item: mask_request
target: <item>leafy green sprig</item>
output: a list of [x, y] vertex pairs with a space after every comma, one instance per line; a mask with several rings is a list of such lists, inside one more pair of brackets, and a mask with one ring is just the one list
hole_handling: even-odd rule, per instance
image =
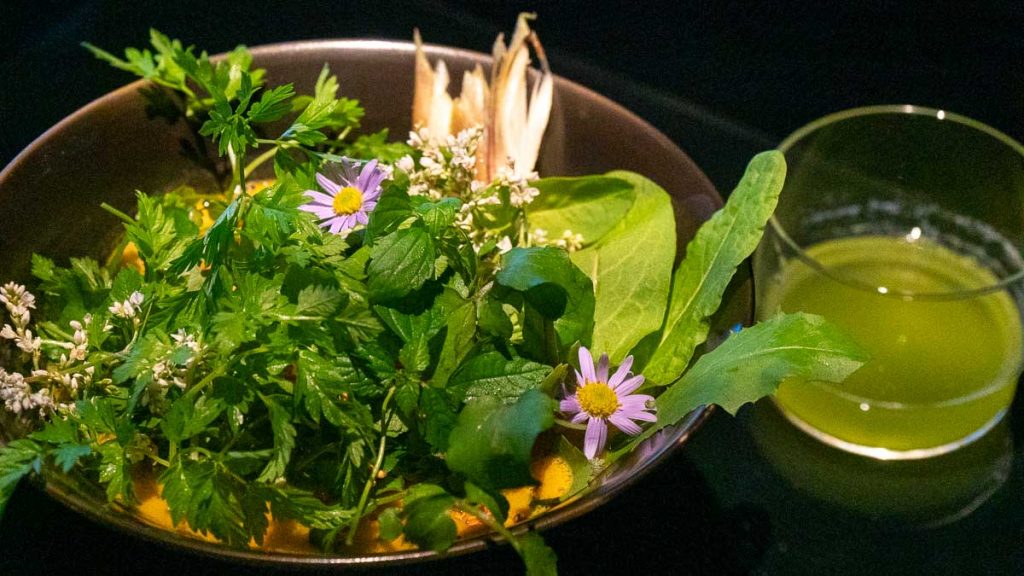
[[[365, 228], [346, 236], [327, 233], [301, 206], [321, 165], [345, 155], [393, 160], [423, 157], [379, 133], [348, 140], [363, 112], [357, 103], [337, 96], [338, 82], [325, 67], [311, 96], [297, 96], [290, 84], [269, 89], [241, 47], [217, 62], [153, 31], [152, 50], [126, 50], [124, 60], [90, 46], [99, 57], [180, 94], [185, 112], [231, 161], [234, 177], [220, 199], [183, 189], [157, 197], [140, 193], [133, 217], [114, 210], [138, 256], [138, 266], [73, 258], [66, 268], [38, 255], [32, 263], [38, 290], [45, 296], [34, 325], [40, 336], [37, 354], [1, 353], [0, 389], [47, 393], [38, 411], [15, 414], [28, 433], [0, 449], [0, 510], [22, 476], [59, 472], [81, 474], [104, 485], [110, 502], [134, 505], [140, 477], [156, 477], [173, 520], [238, 548], [264, 542], [270, 519], [293, 519], [311, 529], [311, 539], [327, 551], [351, 546], [368, 519], [376, 519], [383, 539], [404, 538], [426, 549], [445, 551], [458, 536], [450, 511], [460, 509], [511, 542], [532, 575], [555, 572], [555, 556], [537, 534], [506, 529], [509, 507], [502, 490], [535, 483], [529, 468], [538, 440], [546, 442], [573, 468], [573, 494], [584, 488], [595, 471], [701, 404], [718, 403], [731, 410], [771, 392], [785, 376], [840, 380], [863, 361], [854, 344], [815, 317], [786, 316], [743, 332], [692, 363], [734, 270], [754, 248], [779, 193], [785, 169], [780, 154], [757, 156], [724, 210], [705, 225], [687, 248], [687, 259], [675, 270], [675, 228], [669, 196], [656, 185], [632, 172], [537, 181], [533, 190], [511, 176], [490, 185], [498, 203], [476, 206], [481, 188], [452, 193], [399, 168], [387, 182]], [[604, 462], [592, 462], [557, 432], [568, 424], [555, 417], [572, 359], [581, 344], [609, 354], [615, 363], [632, 354], [658, 396], [658, 422], [637, 439], [615, 438]], [[532, 242], [540, 229], [573, 230], [583, 238], [573, 251]], [[245, 194], [248, 177], [273, 158], [275, 181]], [[260, 133], [279, 122], [288, 126], [275, 138]], [[246, 153], [269, 147], [249, 163]]]

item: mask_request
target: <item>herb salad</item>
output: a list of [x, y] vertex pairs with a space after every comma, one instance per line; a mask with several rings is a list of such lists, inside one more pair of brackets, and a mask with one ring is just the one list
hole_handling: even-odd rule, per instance
[[[507, 538], [535, 574], [554, 571], [555, 557], [535, 533], [508, 530], [508, 490], [535, 482], [530, 469], [542, 447], [572, 466], [573, 492], [640, 441], [704, 403], [731, 409], [771, 392], [784, 376], [839, 380], [860, 364], [860, 354], [846, 338], [813, 316], [782, 316], [732, 335], [713, 351], [693, 359], [735, 268], [754, 248], [780, 189], [785, 165], [775, 152], [756, 157], [726, 207], [703, 227], [674, 269], [676, 239], [668, 194], [639, 175], [623, 172], [588, 177], [535, 179], [529, 155], [539, 140], [530, 107], [518, 133], [495, 120], [502, 94], [525, 95], [519, 47], [540, 45], [523, 22], [496, 66], [482, 99], [445, 100], [437, 90], [425, 108], [467, 111], [472, 125], [443, 127], [445, 114], [431, 114], [405, 142], [390, 142], [384, 133], [357, 135], [361, 104], [338, 96], [339, 84], [326, 68], [311, 96], [298, 96], [290, 85], [271, 87], [243, 48], [216, 62], [154, 31], [151, 50], [127, 50], [123, 60], [94, 48], [98, 55], [180, 96], [181, 116], [212, 140], [231, 168], [223, 193], [182, 189], [156, 197], [141, 193], [131, 215], [107, 207], [125, 226], [125, 239], [108, 263], [73, 258], [66, 267], [39, 255], [33, 258], [34, 285], [4, 284], [0, 292], [0, 396], [8, 419], [22, 422], [27, 433], [0, 449], [0, 503], [6, 502], [20, 478], [33, 473], [70, 473], [96, 479], [119, 506], [139, 502], [139, 478], [154, 478], [174, 522], [238, 548], [263, 544], [271, 521], [291, 520], [309, 528], [309, 539], [327, 552], [345, 548], [371, 523], [383, 541], [401, 538], [425, 549], [444, 550], [458, 537], [453, 517], [465, 514]], [[273, 166], [273, 180], [260, 184], [251, 178]], [[287, 128], [267, 138], [267, 127], [284, 122]], [[495, 133], [519, 134], [498, 147]], [[542, 81], [530, 103], [546, 100]]]

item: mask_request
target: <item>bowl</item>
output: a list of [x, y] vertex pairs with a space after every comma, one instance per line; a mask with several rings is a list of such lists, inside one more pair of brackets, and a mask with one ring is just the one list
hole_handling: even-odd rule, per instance
[[[154, 103], [151, 84], [139, 80], [97, 99], [45, 132], [0, 172], [0, 213], [6, 232], [0, 236], [0, 279], [27, 281], [32, 252], [60, 257], [81, 256], [104, 258], [122, 233], [120, 223], [99, 207], [102, 202], [130, 211], [136, 189], [156, 194], [186, 184], [202, 189], [218, 189], [218, 161], [207, 153], [184, 122], [168, 119]], [[585, 175], [617, 169], [633, 170], [657, 182], [671, 195], [676, 216], [679, 260], [700, 224], [722, 205], [722, 199], [702, 172], [685, 153], [652, 126], [615, 103], [571, 81], [556, 77], [552, 112], [537, 168], [542, 175]], [[254, 66], [265, 68], [271, 83], [293, 82], [298, 93], [310, 93], [325, 62], [338, 77], [343, 95], [363, 101], [367, 112], [362, 122], [364, 130], [390, 129], [392, 137], [402, 138], [410, 128], [415, 48], [411, 43], [365, 40], [328, 40], [284, 43], [253, 48]], [[374, 555], [304, 555], [236, 549], [190, 538], [148, 524], [130, 510], [108, 504], [103, 489], [80, 476], [49, 471], [39, 482], [51, 497], [94, 520], [145, 538], [205, 555], [259, 564], [326, 566], [406, 563], [443, 556], [427, 550]], [[592, 510], [629, 486], [685, 442], [709, 416], [711, 408], [702, 408], [657, 434], [599, 475], [578, 498], [528, 521], [513, 530], [547, 529]], [[751, 289], [742, 270], [716, 318], [718, 329], [751, 319]], [[455, 79], [478, 63], [488, 66], [491, 57], [477, 52], [429, 45], [425, 47], [429, 59], [444, 58]], [[485, 535], [458, 541], [446, 555], [469, 553], [486, 547], [497, 537]], [[14, 436], [14, 427], [8, 421], [0, 436]]]

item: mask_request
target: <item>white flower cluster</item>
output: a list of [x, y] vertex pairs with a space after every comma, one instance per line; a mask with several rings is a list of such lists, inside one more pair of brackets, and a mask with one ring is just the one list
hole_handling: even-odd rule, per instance
[[28, 328], [31, 318], [30, 310], [35, 308], [35, 296], [27, 291], [24, 286], [13, 282], [9, 282], [0, 288], [0, 301], [6, 308], [11, 320], [11, 324], [4, 324], [0, 331], [0, 338], [12, 340], [19, 349], [28, 354], [37, 354], [41, 344], [40, 338], [34, 336]]
[[21, 374], [15, 372], [9, 373], [0, 367], [0, 399], [7, 410], [17, 415], [23, 414], [37, 409], [42, 417], [47, 410], [52, 410], [54, 405], [48, 389], [44, 389], [34, 392]]
[[538, 178], [537, 172], [521, 173], [515, 170], [514, 161], [510, 158], [507, 166], [499, 167], [491, 187], [508, 187], [510, 204], [515, 207], [520, 208], [532, 202], [539, 194], [539, 190], [528, 183]]
[[[141, 399], [141, 405], [157, 408], [163, 405], [168, 391], [173, 387], [183, 390], [187, 387], [186, 375], [188, 371], [202, 355], [202, 346], [193, 335], [189, 334], [183, 329], [179, 329], [176, 333], [171, 335], [174, 345], [162, 359], [152, 366], [152, 382]], [[191, 352], [185, 360], [171, 358], [183, 347]]]
[[434, 141], [425, 127], [409, 133], [408, 144], [422, 153], [417, 165], [411, 156], [405, 156], [396, 163], [397, 167], [408, 174], [410, 180], [409, 195], [425, 195], [433, 200], [439, 200], [448, 195], [462, 196], [461, 192], [468, 189], [472, 185], [475, 172], [477, 147], [482, 134], [482, 128], [470, 128], [462, 131], [455, 135], [448, 135], [440, 142]]
[[135, 319], [139, 311], [144, 300], [143, 294], [135, 290], [127, 299], [123, 301], [115, 302], [108, 308], [112, 315], [126, 319]]
[[563, 230], [561, 237], [553, 239], [549, 238], [547, 230], [541, 228], [537, 228], [530, 232], [530, 244], [534, 246], [555, 246], [573, 252], [581, 249], [585, 241], [583, 236], [568, 229]]

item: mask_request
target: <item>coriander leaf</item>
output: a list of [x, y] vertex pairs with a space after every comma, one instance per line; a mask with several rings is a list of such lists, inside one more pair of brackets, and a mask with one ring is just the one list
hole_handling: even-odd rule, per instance
[[261, 394], [260, 397], [267, 408], [269, 414], [274, 445], [272, 457], [257, 479], [258, 482], [275, 482], [284, 476], [294, 448], [297, 432], [291, 421], [291, 413], [269, 397]]
[[249, 109], [247, 113], [248, 118], [251, 122], [260, 123], [272, 122], [281, 118], [291, 110], [290, 100], [296, 95], [292, 84], [288, 83], [263, 92], [259, 101], [253, 104]]
[[417, 226], [401, 229], [379, 239], [372, 249], [370, 262], [367, 268], [368, 286], [372, 298], [379, 300], [389, 300], [399, 298], [421, 287], [425, 282], [433, 277], [435, 254], [434, 240], [426, 230]]
[[409, 490], [403, 504], [402, 515], [405, 519], [403, 533], [407, 539], [422, 548], [440, 552], [450, 547], [457, 537], [456, 525], [448, 513], [455, 502], [454, 498], [439, 486], [426, 483], [414, 484]]
[[583, 236], [586, 246], [596, 242], [614, 228], [618, 227], [634, 203], [636, 192], [632, 183], [625, 179], [609, 175], [599, 176], [543, 178], [531, 184], [539, 190], [539, 195], [525, 207], [531, 233], [539, 228], [557, 235], [566, 229]]
[[342, 302], [342, 295], [338, 290], [325, 286], [310, 286], [300, 291], [298, 295], [295, 314], [302, 316], [316, 316], [325, 318], [331, 316]]
[[595, 304], [593, 284], [587, 276], [571, 262], [566, 251], [550, 247], [535, 248], [515, 248], [502, 256], [502, 266], [495, 279], [499, 284], [524, 293], [524, 297], [548, 319], [552, 320], [560, 348], [563, 352], [576, 342], [589, 343], [593, 332]]
[[527, 390], [537, 389], [553, 369], [549, 366], [521, 358], [507, 359], [499, 352], [487, 352], [470, 359], [453, 375], [449, 383], [449, 390], [458, 401], [468, 401], [481, 397], [493, 397], [505, 404], [515, 403]]
[[161, 429], [169, 442], [178, 444], [201, 433], [223, 413], [227, 406], [221, 399], [205, 395], [201, 396], [197, 399], [186, 395], [179, 398], [172, 403], [160, 424]]
[[705, 354], [676, 382], [657, 397], [657, 422], [632, 441], [627, 450], [663, 427], [674, 424], [701, 405], [717, 404], [733, 415], [743, 405], [773, 393], [784, 380], [840, 382], [860, 367], [867, 358], [863, 350], [839, 329], [818, 316], [800, 313], [778, 316], [731, 335], [715, 349]]
[[505, 405], [501, 399], [493, 396], [483, 396], [467, 402], [450, 437], [446, 462], [450, 470], [464, 474], [468, 480], [489, 491], [534, 484], [530, 471], [530, 456], [537, 436], [552, 425], [557, 404], [553, 399], [536, 390], [527, 390], [513, 405]]
[[[586, 273], [593, 282], [595, 298], [594, 330], [590, 348], [608, 354], [613, 364], [619, 364], [643, 338], [661, 327], [668, 301], [676, 248], [676, 226], [671, 200], [667, 193], [653, 182], [636, 174], [627, 172], [613, 172], [608, 175], [628, 183], [633, 193], [633, 202], [627, 213], [595, 243], [570, 255], [572, 261]], [[608, 209], [614, 209], [623, 201], [620, 195], [612, 195], [601, 204], [612, 204]]]
[[25, 439], [18, 439], [0, 447], [0, 516], [1, 518], [8, 502], [20, 480], [33, 471], [39, 472], [43, 456], [42, 448], [38, 443]]
[[751, 160], [743, 177], [724, 208], [703, 224], [687, 248], [686, 258], [675, 272], [668, 310], [660, 342], [643, 371], [649, 382], [667, 384], [673, 382], [686, 368], [696, 347], [705, 341], [709, 328], [708, 318], [719, 308], [722, 295], [738, 266], [753, 252], [760, 240], [763, 230], [775, 207], [785, 178], [786, 168], [784, 157], [779, 151], [760, 153]]

